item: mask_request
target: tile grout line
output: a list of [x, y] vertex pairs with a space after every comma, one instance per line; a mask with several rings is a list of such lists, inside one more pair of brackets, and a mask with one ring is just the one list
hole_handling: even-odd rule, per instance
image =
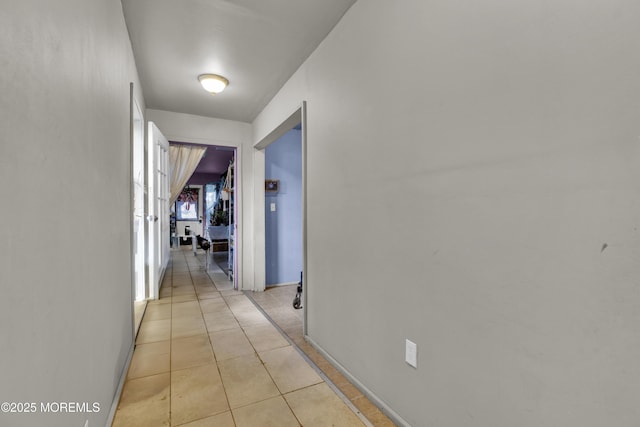
[[[229, 400], [228, 395], [225, 384], [223, 380], [222, 373], [220, 370], [219, 362], [216, 356], [213, 348], [213, 344], [211, 338], [211, 334], [216, 332], [210, 332], [205, 321], [205, 327], [209, 341], [216, 366], [218, 372], [220, 377], [220, 382], [224, 391], [227, 404], [234, 425], [237, 425], [234, 413]], [[217, 287], [214, 280], [209, 274], [207, 270], [202, 264], [196, 254], [196, 259], [199, 263], [199, 269], [203, 269], [208, 278], [212, 285], [220, 295], [220, 298], [223, 302], [238, 324], [240, 326], [239, 322], [232, 310], [227, 301], [224, 297], [221, 292]], [[201, 312], [204, 320], [204, 313], [200, 304], [201, 300], [196, 291], [196, 296], [199, 306]], [[195, 284], [194, 289], [195, 291]]]
[[[302, 421], [298, 417], [298, 416], [291, 406], [289, 402], [285, 397], [285, 393], [282, 392], [275, 379], [267, 367], [259, 352], [246, 334], [245, 328], [240, 323], [236, 317], [236, 319], [245, 337], [253, 349], [256, 356], [274, 384], [279, 393], [279, 397], [281, 397], [295, 418], [299, 425], [299, 426], [303, 426]], [[307, 388], [318, 384], [313, 384], [299, 389], [293, 390], [289, 393]], [[268, 400], [273, 398], [268, 398], [260, 401], [252, 403], [253, 404]], [[248, 299], [250, 298], [246, 295], [245, 295]], [[271, 351], [275, 349], [270, 350], [265, 351]], [[235, 316], [236, 315], [232, 313]]]
[[173, 349], [173, 276], [175, 272], [174, 268], [174, 258], [171, 254], [171, 274], [172, 272], [171, 281], [171, 307], [170, 311], [171, 315], [170, 320], [169, 352], [169, 425], [172, 426], [173, 425], [172, 418], [172, 381], [173, 371], [172, 367]]
[[[266, 312], [253, 298], [248, 292], [239, 290], [240, 294], [233, 294], [228, 296], [243, 295], [262, 313], [269, 322], [289, 344], [319, 376], [340, 399], [358, 418], [366, 427], [375, 427], [366, 417], [346, 396], [333, 382], [299, 347], [274, 321]], [[300, 426], [303, 425], [275, 381], [271, 373], [266, 366], [252, 342], [246, 334], [245, 327], [240, 322], [236, 315], [229, 305], [226, 297], [218, 289], [225, 304], [233, 316], [244, 336], [251, 346], [255, 355], [278, 391], [279, 395], [285, 402], [287, 406]], [[215, 282], [207, 270], [196, 256], [196, 260], [200, 263], [200, 268], [204, 268], [205, 272], [216, 288]], [[241, 406], [244, 407], [256, 404], [277, 397], [275, 396], [264, 399]], [[312, 387], [318, 384], [312, 384], [290, 392], [286, 394]], [[219, 372], [219, 366], [214, 350], [214, 357]], [[226, 389], [221, 374], [221, 381], [226, 394]], [[211, 337], [207, 328], [210, 343], [213, 349]], [[233, 417], [233, 411], [229, 405], [230, 411], [235, 422], [235, 417]], [[205, 316], [200, 305], [201, 313]]]
[[[210, 332], [205, 321], [205, 328], [207, 332], [207, 336], [216, 367], [220, 378], [220, 381], [225, 397], [234, 426], [237, 425], [229, 400], [228, 394], [224, 383], [216, 355], [214, 350]], [[196, 291], [196, 296], [198, 303], [199, 308], [204, 320], [204, 313], [201, 305], [199, 296]], [[213, 287], [218, 290], [214, 282], [208, 274], [205, 268], [205, 272]], [[227, 303], [221, 295], [221, 298], [224, 302], [228, 309], [229, 308]], [[194, 286], [194, 293], [195, 291], [195, 284]]]
[[299, 347], [268, 314], [253, 298], [247, 291], [242, 291], [245, 295], [270, 322], [278, 331], [302, 357], [340, 398], [354, 413], [363, 423], [367, 427], [374, 427], [373, 425], [366, 417], [347, 397], [333, 382], [315, 363], [308, 355], [302, 351]]
[[[276, 382], [271, 373], [266, 367], [263, 359], [261, 358], [259, 353], [252, 342], [247, 335], [245, 329], [240, 322], [224, 297], [220, 296], [236, 321], [245, 338], [250, 345], [265, 371], [275, 386], [279, 394], [279, 396], [285, 403], [298, 423], [299, 427], [303, 425], [300, 419], [284, 396], [284, 394]], [[275, 397], [270, 397], [265, 399], [264, 399], [241, 406], [234, 409], [237, 409], [245, 407], [269, 400]], [[205, 267], [207, 275], [215, 286], [215, 283], [208, 273]], [[226, 388], [224, 388], [224, 383], [222, 380], [223, 388], [226, 394]], [[248, 298], [247, 296], [243, 291], [244, 296]], [[230, 410], [233, 417], [233, 410]], [[300, 389], [307, 388], [304, 387]], [[215, 351], [214, 356], [215, 358]], [[235, 423], [235, 416], [234, 421]]]

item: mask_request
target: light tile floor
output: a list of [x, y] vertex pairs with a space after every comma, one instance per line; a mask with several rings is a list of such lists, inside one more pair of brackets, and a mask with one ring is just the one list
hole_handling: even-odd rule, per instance
[[131, 364], [112, 426], [158, 427], [163, 426], [201, 427], [208, 426], [236, 426], [241, 427], [282, 426], [365, 426], [369, 421], [362, 421], [298, 352], [242, 292], [235, 291], [222, 272], [204, 270], [200, 259], [187, 250], [174, 249], [158, 300], [148, 303], [138, 334]]
[[296, 345], [322, 372], [341, 392], [361, 414], [365, 416], [371, 424], [377, 427], [390, 427], [395, 425], [390, 419], [365, 396], [345, 377], [305, 340], [303, 334], [303, 310], [295, 310], [292, 305], [297, 289], [297, 285], [288, 285], [267, 288], [265, 292], [247, 293], [248, 297], [261, 307], [268, 316]]

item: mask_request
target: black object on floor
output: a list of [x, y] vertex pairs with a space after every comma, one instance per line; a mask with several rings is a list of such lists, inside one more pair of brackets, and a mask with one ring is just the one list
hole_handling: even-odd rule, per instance
[[303, 274], [301, 271], [301, 277], [300, 281], [297, 286], [297, 292], [295, 297], [294, 298], [293, 303], [293, 307], [296, 309], [300, 309], [302, 308], [301, 301], [301, 297], [303, 289], [302, 282], [303, 284]]
[[207, 251], [210, 247], [210, 243], [207, 239], [203, 238], [199, 235], [196, 236], [198, 243], [198, 244], [203, 250]]

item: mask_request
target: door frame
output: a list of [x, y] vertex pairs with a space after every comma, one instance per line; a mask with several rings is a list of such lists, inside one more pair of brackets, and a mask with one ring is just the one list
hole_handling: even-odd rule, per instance
[[255, 241], [254, 264], [254, 291], [264, 291], [266, 287], [266, 250], [265, 227], [265, 190], [264, 183], [266, 178], [265, 173], [265, 148], [299, 124], [301, 125], [302, 176], [302, 262], [303, 284], [302, 302], [303, 310], [303, 334], [307, 336], [307, 310], [308, 292], [307, 235], [307, 110], [306, 101], [302, 101], [298, 108], [293, 112], [277, 127], [253, 146], [254, 182], [254, 237]]
[[185, 136], [178, 134], [165, 134], [165, 137], [171, 142], [197, 145], [208, 147], [225, 147], [235, 149], [234, 162], [234, 214], [236, 220], [234, 242], [234, 289], [243, 290], [243, 252], [244, 248], [243, 241], [243, 228], [244, 224], [243, 219], [244, 215], [243, 196], [244, 192], [243, 183], [243, 148], [240, 142], [226, 141], [224, 140]]
[[[138, 286], [134, 291], [134, 301], [146, 300], [148, 295], [148, 288], [145, 271], [145, 251], [146, 241], [144, 221], [144, 216], [146, 199], [145, 182], [146, 163], [145, 160], [145, 125], [143, 113], [136, 99], [132, 96], [132, 156], [131, 161], [132, 167], [131, 171], [132, 175], [132, 205], [133, 217], [135, 218], [136, 208], [135, 204], [136, 198], [135, 180], [136, 160], [141, 161], [142, 180], [141, 178], [142, 190], [142, 207], [140, 215], [142, 225], [138, 232], [142, 237], [138, 240], [143, 242], [142, 249], [142, 256], [141, 275], [142, 283], [135, 283], [133, 287]], [[138, 261], [135, 257], [136, 242], [134, 240], [132, 247], [134, 263]], [[137, 140], [136, 135], [137, 130], [139, 133], [140, 141]], [[137, 122], [139, 122], [140, 129], [136, 129]], [[141, 144], [137, 148], [136, 144]], [[136, 154], [136, 149], [140, 152]], [[136, 219], [133, 220], [135, 224]]]
[[[146, 306], [148, 295], [148, 283], [146, 271], [146, 248], [147, 244], [146, 229], [146, 222], [144, 216], [146, 209], [146, 160], [145, 156], [146, 148], [145, 117], [135, 93], [135, 85], [131, 81], [130, 86], [130, 204], [130, 217], [131, 221], [130, 234], [132, 316], [134, 336], [137, 334]], [[136, 186], [134, 174], [137, 168], [136, 161], [141, 162], [142, 177], [142, 194], [137, 196], [142, 197], [142, 208], [140, 220], [136, 219]], [[141, 258], [137, 258], [136, 251], [137, 245], [142, 241]], [[140, 221], [138, 232], [138, 238], [136, 241], [135, 222]], [[136, 269], [139, 269], [141, 277], [137, 276]], [[140, 277], [142, 283], [137, 282]], [[136, 129], [137, 125], [141, 128]]]
[[[147, 160], [146, 164], [147, 172], [148, 211], [147, 222], [147, 248], [149, 293], [148, 297], [152, 299], [158, 299], [162, 282], [168, 263], [170, 255], [169, 250], [169, 203], [168, 160], [169, 142], [153, 121], [147, 121]], [[156, 211], [156, 201], [159, 196], [165, 198], [166, 206], [158, 206]], [[157, 174], [157, 160], [162, 162], [161, 172], [165, 173], [163, 178]], [[160, 145], [164, 152], [157, 158], [155, 145]]]

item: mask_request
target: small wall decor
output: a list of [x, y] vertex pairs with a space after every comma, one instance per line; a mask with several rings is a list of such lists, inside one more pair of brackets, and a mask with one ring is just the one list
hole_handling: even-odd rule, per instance
[[279, 180], [265, 180], [265, 192], [278, 192], [279, 190]]
[[197, 188], [191, 188], [187, 185], [182, 191], [178, 197], [177, 199], [178, 201], [187, 202], [197, 202], [198, 200], [199, 189]]
[[176, 200], [176, 218], [178, 221], [191, 220], [198, 220], [198, 188], [191, 188], [186, 186]]

